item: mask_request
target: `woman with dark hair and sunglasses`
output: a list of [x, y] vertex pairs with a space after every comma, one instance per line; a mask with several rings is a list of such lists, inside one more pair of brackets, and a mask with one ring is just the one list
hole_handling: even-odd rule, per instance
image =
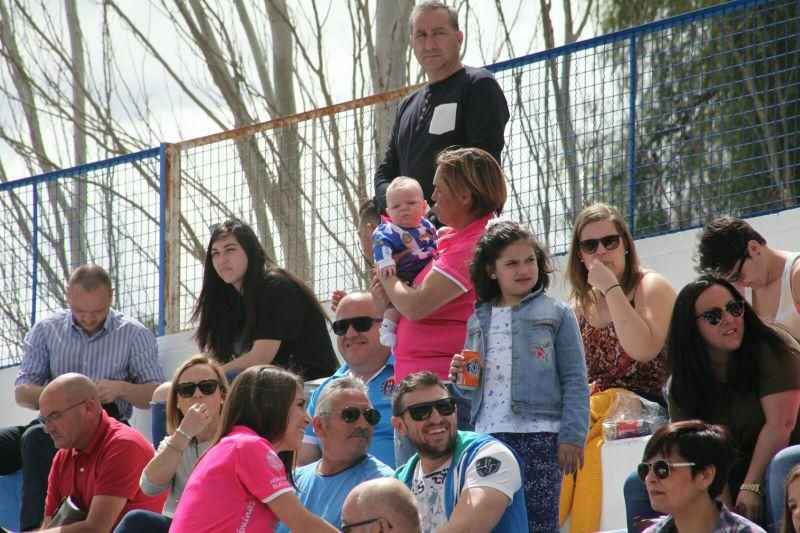
[[294, 531], [313, 532], [336, 532], [334, 527], [305, 509], [295, 494], [292, 473], [295, 453], [300, 448], [306, 425], [311, 421], [305, 409], [303, 382], [297, 375], [278, 367], [265, 365], [247, 368], [234, 381], [224, 405], [221, 422], [209, 449], [201, 458], [187, 484], [174, 516], [170, 531], [177, 533], [195, 533], [227, 531], [273, 531], [279, 520]]
[[576, 217], [569, 252], [566, 276], [571, 285], [571, 298], [581, 331], [586, 355], [588, 379], [601, 390], [616, 387], [628, 389], [646, 398], [664, 404], [661, 389], [666, 378], [665, 367], [665, 340], [676, 292], [662, 275], [645, 268], [640, 264], [632, 237], [625, 221], [617, 209], [607, 204], [597, 203], [582, 210]]
[[167, 532], [184, 488], [201, 455], [209, 448], [218, 429], [223, 403], [228, 391], [228, 383], [220, 368], [214, 361], [203, 355], [195, 355], [183, 363], [175, 372], [170, 386], [166, 410], [168, 435], [161, 441], [155, 455], [142, 472], [139, 486], [146, 495], [155, 496], [169, 490], [169, 495], [165, 503], [162, 515], [143, 510], [135, 510], [127, 513], [116, 529], [114, 533], [144, 533]]
[[295, 371], [306, 381], [329, 376], [337, 369], [338, 363], [327, 331], [325, 314], [311, 289], [295, 276], [278, 266], [266, 254], [251, 227], [236, 219], [230, 219], [214, 227], [207, 249], [202, 287], [191, 319], [200, 321], [194, 337], [202, 351], [210, 354], [221, 363], [225, 372], [236, 371], [258, 364], [272, 364]]
[[740, 456], [733, 466], [731, 475], [732, 485], [740, 489], [730, 491], [738, 512], [757, 522], [763, 521], [764, 499], [764, 476], [769, 463], [776, 453], [788, 445], [800, 442], [800, 428], [797, 423], [800, 403], [800, 347], [790, 335], [781, 330], [764, 324], [732, 284], [721, 278], [705, 274], [683, 288], [676, 301], [668, 342], [668, 354], [672, 372], [669, 394], [671, 419], [699, 418], [711, 423], [725, 423], [732, 430]]
[[[788, 445], [800, 442], [798, 411], [800, 407], [800, 346], [788, 333], [763, 323], [733, 285], [723, 278], [704, 275], [686, 285], [679, 293], [675, 303], [667, 343], [671, 375], [668, 387], [670, 420], [700, 419], [708, 423], [725, 425], [731, 430], [739, 456], [733, 463], [727, 490], [723, 492], [723, 500], [740, 514], [757, 523], [764, 523], [765, 498], [777, 497], [765, 491], [765, 473], [774, 455]], [[625, 490], [629, 519], [649, 514], [636, 508], [636, 489], [629, 476]], [[768, 517], [767, 522], [775, 522], [781, 517]]]
[[648, 533], [663, 533], [676, 531], [697, 533], [721, 531], [747, 533], [760, 533], [764, 530], [752, 522], [732, 512], [723, 503], [716, 501], [726, 485], [735, 453], [730, 433], [724, 426], [710, 425], [698, 420], [688, 420], [663, 426], [648, 441], [637, 474], [645, 485], [653, 508], [667, 515], [644, 531]]

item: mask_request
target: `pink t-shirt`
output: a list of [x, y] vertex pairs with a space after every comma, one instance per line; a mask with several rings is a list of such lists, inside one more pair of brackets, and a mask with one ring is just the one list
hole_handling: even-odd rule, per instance
[[397, 330], [397, 342], [394, 348], [395, 362], [395, 378], [397, 382], [409, 374], [422, 370], [428, 370], [436, 373], [444, 380], [449, 380], [448, 371], [453, 354], [460, 353], [464, 346], [467, 320], [473, 311], [475, 295], [469, 276], [469, 265], [477, 242], [484, 232], [487, 222], [492, 218], [491, 214], [480, 218], [458, 231], [445, 229], [437, 243], [437, 250], [433, 261], [429, 262], [415, 278], [413, 286], [419, 285], [431, 269], [448, 278], [463, 290], [462, 294], [439, 308], [422, 320], [412, 321], [401, 316]]
[[190, 476], [175, 512], [170, 532], [186, 533], [227, 531], [244, 532], [249, 531], [272, 532], [279, 520], [267, 504], [279, 496], [294, 489], [287, 477], [283, 463], [268, 441], [246, 426], [234, 426], [232, 430], [214, 446], [201, 459]]

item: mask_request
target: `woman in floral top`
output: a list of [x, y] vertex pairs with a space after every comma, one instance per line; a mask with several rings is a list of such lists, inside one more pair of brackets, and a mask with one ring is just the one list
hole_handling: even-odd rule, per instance
[[665, 380], [665, 340], [676, 293], [664, 276], [643, 267], [639, 262], [632, 236], [619, 211], [611, 205], [599, 203], [586, 208], [579, 213], [575, 221], [568, 259], [567, 276], [571, 284], [571, 297], [575, 313], [578, 318], [585, 349], [589, 381], [597, 384], [601, 390], [614, 387], [624, 388], [663, 404], [661, 389]]

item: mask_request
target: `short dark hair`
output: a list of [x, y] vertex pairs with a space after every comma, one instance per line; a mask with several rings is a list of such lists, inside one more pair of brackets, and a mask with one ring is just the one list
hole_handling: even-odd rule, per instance
[[478, 300], [485, 301], [491, 301], [501, 294], [497, 280], [490, 277], [487, 268], [494, 265], [501, 253], [510, 245], [520, 241], [527, 242], [533, 249], [538, 267], [538, 282], [535, 288], [548, 289], [550, 282], [550, 273], [554, 272], [548, 253], [536, 240], [531, 232], [516, 222], [509, 220], [504, 220], [490, 223], [475, 248], [469, 270], [471, 280]]
[[760, 244], [766, 244], [764, 237], [756, 231], [744, 220], [732, 217], [721, 217], [710, 222], [703, 228], [698, 238], [699, 242], [696, 255], [697, 271], [701, 272], [707, 272], [719, 275], [725, 275], [732, 271], [746, 249], [749, 241], [754, 240]]
[[78, 285], [82, 287], [86, 292], [91, 292], [101, 286], [106, 288], [110, 293], [112, 290], [112, 283], [109, 273], [99, 265], [91, 264], [80, 266], [73, 271], [68, 282], [68, 288]]
[[692, 476], [709, 466], [715, 466], [715, 477], [708, 489], [709, 497], [713, 500], [721, 493], [727, 481], [735, 455], [735, 450], [732, 436], [729, 430], [723, 426], [708, 424], [699, 420], [687, 420], [668, 424], [662, 427], [651, 437], [646, 446], [643, 455], [643, 460], [647, 461], [658, 453], [664, 456], [668, 455], [672, 452], [676, 452], [688, 462], [696, 463], [691, 468]]
[[440, 0], [423, 0], [415, 5], [411, 13], [409, 20], [409, 25], [413, 30], [413, 25], [414, 19], [418, 14], [433, 11], [439, 9], [444, 9], [448, 14], [451, 26], [455, 31], [459, 31], [458, 13], [456, 9]]
[[421, 371], [408, 375], [402, 379], [395, 389], [393, 394], [392, 403], [393, 416], [400, 416], [404, 408], [402, 401], [405, 394], [430, 387], [439, 387], [449, 394], [449, 392], [442, 382], [437, 374], [427, 371]]

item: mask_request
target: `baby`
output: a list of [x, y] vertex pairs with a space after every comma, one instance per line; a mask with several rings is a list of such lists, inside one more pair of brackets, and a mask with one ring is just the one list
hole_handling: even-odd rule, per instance
[[[424, 217], [427, 207], [420, 184], [414, 179], [402, 176], [393, 180], [386, 190], [387, 213], [391, 221], [381, 223], [372, 233], [372, 241], [375, 266], [381, 281], [395, 275], [403, 281], [410, 283], [434, 255], [436, 231], [434, 226]], [[380, 330], [380, 343], [392, 348], [397, 341], [396, 330], [400, 314], [394, 307], [390, 307], [384, 314]]]

